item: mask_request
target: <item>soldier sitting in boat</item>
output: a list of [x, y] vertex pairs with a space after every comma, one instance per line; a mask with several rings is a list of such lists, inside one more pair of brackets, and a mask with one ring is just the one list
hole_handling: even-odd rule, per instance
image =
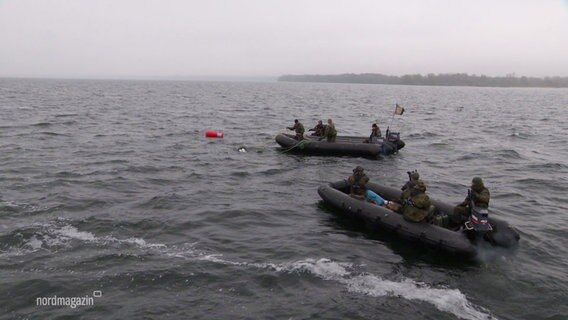
[[328, 119], [328, 123], [325, 127], [324, 131], [324, 135], [319, 139], [320, 141], [324, 139], [325, 138], [327, 138], [327, 142], [335, 142], [336, 140], [337, 132], [335, 128], [335, 126], [332, 120], [333, 119]]
[[309, 131], [313, 131], [315, 132], [310, 135], [314, 136], [323, 136], [324, 134], [325, 127], [323, 124], [322, 120], [319, 120], [317, 125], [313, 128], [309, 129]]
[[381, 206], [387, 206], [390, 202], [385, 200], [379, 195], [366, 187], [367, 182], [368, 183], [369, 179], [364, 172], [364, 170], [361, 166], [357, 166], [353, 171], [353, 175], [348, 178], [348, 182], [350, 187], [350, 196], [362, 200], [364, 199], [368, 202]]
[[353, 197], [362, 200], [365, 198], [367, 189], [366, 185], [369, 181], [369, 179], [364, 172], [364, 168], [357, 166], [353, 171], [353, 175], [350, 176], [347, 181], [350, 187], [349, 194]]
[[402, 192], [400, 198], [400, 202], [403, 203], [405, 199], [407, 199], [409, 196], [412, 189], [415, 185], [418, 180], [419, 180], [420, 176], [417, 170], [412, 171], [412, 172], [408, 171], [407, 173], [409, 177], [409, 181], [406, 182], [401, 188]]
[[461, 224], [469, 219], [471, 213], [471, 209], [472, 202], [474, 206], [487, 209], [489, 204], [490, 198], [490, 194], [489, 190], [485, 187], [483, 182], [480, 177], [473, 177], [471, 187], [471, 192], [468, 192], [468, 194], [462, 203], [455, 207], [452, 217], [452, 222], [456, 224]]
[[378, 143], [378, 139], [383, 136], [380, 129], [376, 123], [373, 124], [372, 125], [372, 131], [368, 139], [365, 140], [365, 143], [374, 143], [374, 144]]
[[425, 220], [428, 216], [430, 211], [432, 210], [431, 206], [431, 202], [428, 196], [425, 192], [426, 188], [425, 184], [422, 180], [418, 180], [412, 188], [408, 197], [404, 200], [402, 210], [403, 217], [407, 220], [413, 222], [421, 222]]
[[294, 125], [291, 127], [287, 127], [287, 129], [291, 130], [295, 130], [296, 134], [295, 139], [299, 141], [303, 140], [303, 136], [304, 132], [305, 132], [304, 127], [297, 119], [294, 120]]

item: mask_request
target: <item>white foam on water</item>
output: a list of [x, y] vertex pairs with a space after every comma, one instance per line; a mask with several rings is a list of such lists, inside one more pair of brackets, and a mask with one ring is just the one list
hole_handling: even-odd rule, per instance
[[117, 243], [120, 244], [134, 245], [143, 248], [165, 248], [166, 244], [148, 243], [144, 240], [145, 239], [133, 237], [125, 239], [119, 239], [111, 236], [97, 237], [90, 232], [86, 232], [80, 231], [76, 228], [68, 225], [56, 231], [60, 235], [68, 238], [101, 244]]
[[277, 272], [300, 273], [307, 273], [328, 281], [333, 281], [343, 284], [349, 292], [358, 293], [376, 297], [397, 297], [409, 300], [417, 300], [431, 304], [441, 311], [449, 313], [461, 319], [472, 320], [497, 320], [488, 311], [469, 302], [466, 296], [459, 289], [435, 288], [408, 278], [401, 281], [395, 281], [387, 280], [372, 274], [356, 274], [350, 270], [354, 267], [349, 263], [335, 262], [329, 259], [305, 259], [294, 262], [281, 264], [234, 262], [223, 259], [220, 254], [210, 254], [195, 257], [200, 260], [229, 265], [250, 267], [273, 270]]
[[71, 225], [67, 224], [63, 225], [51, 224], [40, 224], [36, 225], [40, 230], [21, 246], [26, 249], [25, 252], [17, 248], [10, 251], [18, 252], [18, 254], [34, 252], [41, 249], [61, 246], [66, 247], [70, 246], [72, 241], [79, 241], [87, 243], [92, 243], [101, 245], [105, 245], [114, 243], [128, 245], [132, 245], [146, 249], [166, 248], [166, 244], [147, 243], [144, 239], [132, 237], [125, 239], [119, 239], [111, 236], [97, 237], [92, 232], [82, 231]]
[[8, 258], [13, 257], [20, 256], [32, 253], [41, 250], [43, 245], [43, 240], [38, 239], [35, 235], [28, 240], [20, 247], [13, 247], [8, 250], [10, 251], [0, 251], [0, 257], [4, 257]]
[[101, 244], [117, 243], [136, 246], [145, 249], [159, 249], [159, 254], [165, 254], [171, 257], [212, 262], [227, 265], [270, 270], [278, 272], [305, 274], [312, 275], [327, 281], [334, 281], [345, 286], [349, 292], [357, 293], [377, 297], [389, 296], [421, 301], [431, 304], [441, 311], [452, 314], [461, 319], [471, 320], [496, 319], [488, 311], [469, 302], [466, 296], [459, 289], [437, 288], [409, 279], [398, 281], [387, 280], [372, 274], [356, 274], [351, 263], [338, 262], [325, 258], [316, 259], [310, 258], [281, 264], [267, 263], [237, 262], [224, 259], [222, 254], [205, 253], [195, 249], [193, 244], [181, 247], [152, 243], [147, 243], [144, 239], [136, 238], [119, 239], [111, 236], [97, 237], [90, 232], [82, 231], [71, 225], [66, 224], [62, 226], [47, 225], [47, 233], [38, 238], [34, 236], [27, 241], [24, 247], [33, 251], [41, 250], [44, 246], [67, 245], [70, 240]]
[[457, 289], [441, 288], [435, 288], [425, 284], [417, 282], [411, 279], [405, 279], [399, 282], [387, 280], [381, 278], [374, 275], [359, 275], [342, 281], [347, 287], [350, 292], [362, 293], [368, 295], [377, 297], [384, 296], [389, 296], [400, 297], [409, 300], [416, 300], [430, 303], [440, 310], [452, 314], [461, 319], [473, 320], [492, 319], [496, 319], [487, 310], [473, 305], [462, 292]]
[[35, 252], [36, 250], [33, 251], [28, 249], [14, 248], [16, 249], [11, 249], [8, 251], [0, 251], [0, 258], [8, 258], [20, 256], [27, 254], [31, 252]]
[[426, 302], [431, 304], [441, 311], [450, 313], [461, 319], [473, 320], [492, 319], [496, 319], [490, 313], [483, 309], [472, 305], [464, 294], [457, 289], [439, 288], [434, 288], [426, 284], [420, 283], [408, 278], [401, 281], [396, 281], [386, 280], [371, 274], [365, 274], [357, 275], [349, 270], [352, 266], [350, 264], [334, 262], [328, 259], [309, 259], [292, 263], [290, 267], [284, 268], [290, 271], [306, 271], [314, 275], [326, 280], [336, 281], [345, 285], [348, 291], [377, 297], [390, 296], [403, 298], [409, 300], [417, 300]]
[[59, 229], [55, 229], [54, 228], [53, 233], [59, 236], [61, 240], [76, 239], [76, 240], [89, 241], [94, 241], [97, 239], [96, 238], [93, 234], [89, 232], [79, 231], [77, 228], [70, 225], [65, 225]]
[[24, 244], [24, 247], [31, 249], [32, 251], [36, 251], [41, 249], [43, 244], [43, 241], [39, 239], [34, 235], [31, 239]]
[[110, 236], [106, 236], [101, 238], [96, 238], [96, 242], [103, 243], [115, 243], [133, 245], [143, 248], [164, 248], [167, 246], [164, 244], [147, 243], [144, 239], [138, 238], [133, 237], [125, 239], [118, 239], [114, 237]]

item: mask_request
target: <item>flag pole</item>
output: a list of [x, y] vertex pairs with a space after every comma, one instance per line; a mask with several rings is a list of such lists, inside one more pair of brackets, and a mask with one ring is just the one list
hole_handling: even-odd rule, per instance
[[389, 125], [387, 126], [386, 135], [387, 139], [389, 135], [390, 125], [392, 125], [392, 123], [394, 119], [394, 117], [396, 113], [396, 106], [398, 105], [395, 101], [395, 109], [391, 118]]
[[[395, 115], [402, 115], [404, 112], [405, 111], [404, 108], [399, 105], [395, 101], [395, 109], [393, 113], [393, 115], [390, 122], [388, 128], [387, 126], [387, 131], [391, 130], [390, 129], [390, 124], [391, 126]], [[387, 135], [388, 137], [388, 132]]]
[[389, 126], [389, 128], [391, 124], [392, 126], [392, 123], [396, 114], [396, 106], [399, 104], [395, 103], [395, 111], [394, 109], [393, 114], [390, 121]]

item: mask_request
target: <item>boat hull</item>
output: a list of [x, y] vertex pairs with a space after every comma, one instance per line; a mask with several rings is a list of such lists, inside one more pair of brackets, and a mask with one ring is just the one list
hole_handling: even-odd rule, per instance
[[364, 157], [371, 158], [376, 158], [380, 156], [393, 154], [405, 146], [403, 140], [391, 141], [383, 140], [378, 143], [365, 143], [365, 137], [347, 136], [337, 136], [336, 142], [327, 142], [325, 139], [320, 141], [318, 136], [307, 136], [301, 141], [296, 140], [293, 135], [287, 134], [278, 134], [275, 139], [277, 143], [285, 149], [285, 151], [289, 152], [313, 155], [342, 156]]
[[[380, 206], [351, 197], [347, 194], [348, 186], [347, 181], [339, 181], [328, 185], [321, 186], [318, 190], [320, 196], [326, 204], [349, 216], [365, 221], [365, 225], [374, 230], [389, 231], [406, 240], [418, 242], [430, 247], [438, 249], [451, 254], [473, 258], [478, 254], [478, 242], [471, 239], [470, 235], [465, 230], [452, 230], [428, 223], [416, 223], [405, 220], [402, 215]], [[496, 246], [509, 247], [516, 245], [519, 239], [519, 234], [504, 221], [490, 217], [490, 223], [496, 227], [493, 233], [488, 239], [482, 239], [478, 241], [487, 241]], [[369, 182], [368, 188], [387, 200], [391, 201], [399, 199], [401, 191], [397, 189]], [[432, 202], [439, 212], [448, 214], [453, 211], [453, 206], [433, 199]]]

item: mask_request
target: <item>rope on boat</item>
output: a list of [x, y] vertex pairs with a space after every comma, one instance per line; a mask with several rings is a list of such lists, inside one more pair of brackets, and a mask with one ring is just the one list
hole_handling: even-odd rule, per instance
[[303, 149], [305, 146], [306, 145], [312, 142], [312, 140], [304, 139], [303, 140], [292, 146], [288, 148], [280, 150], [282, 153], [288, 152], [294, 149], [294, 148], [298, 148]]
[[[246, 146], [247, 148], [251, 148], [260, 149], [257, 151], [262, 151], [266, 149], [270, 146], [273, 145], [274, 142], [271, 140], [272, 141], [268, 141], [265, 143], [250, 146]], [[244, 145], [240, 147], [246, 147], [244, 146]]]
[[[248, 149], [257, 149], [256, 151], [260, 153], [262, 152], [273, 145], [274, 143], [274, 139], [267, 141], [264, 143], [253, 145], [244, 145], [244, 144], [239, 147], [239, 150], [244, 149], [245, 151]], [[282, 130], [276, 135], [281, 134], [283, 134], [288, 133], [284, 130]]]

